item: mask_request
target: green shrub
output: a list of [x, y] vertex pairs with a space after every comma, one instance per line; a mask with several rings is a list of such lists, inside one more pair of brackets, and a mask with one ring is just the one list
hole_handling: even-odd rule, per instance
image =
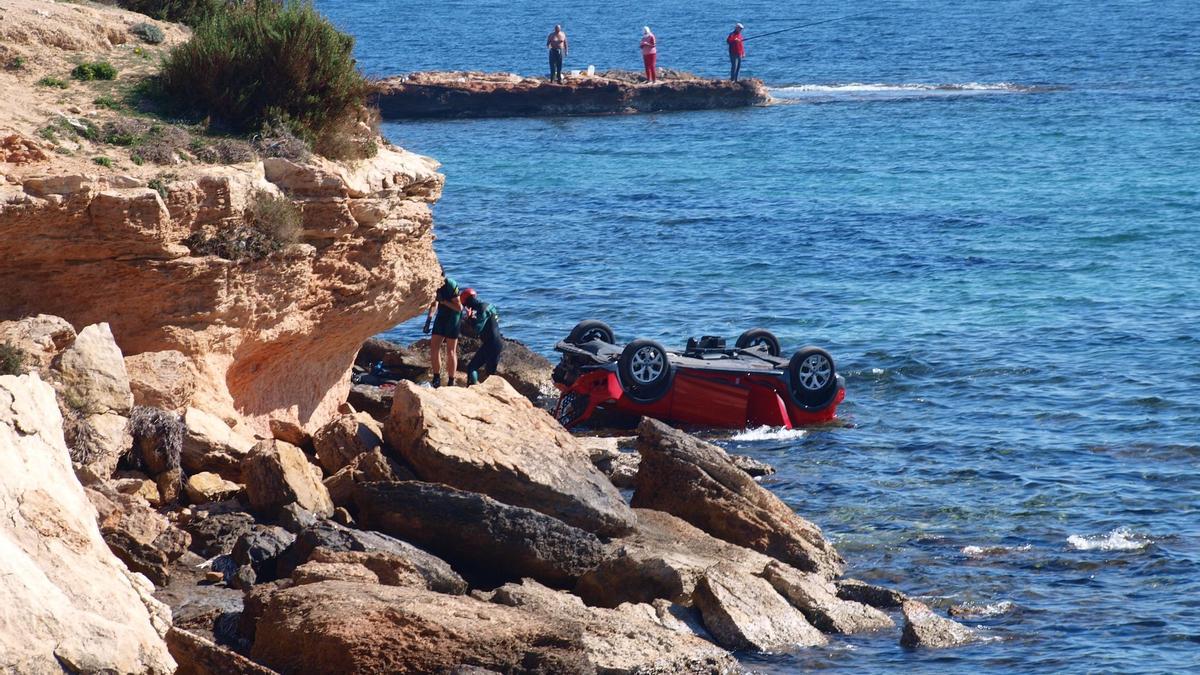
[[333, 139], [355, 129], [355, 123], [362, 117], [369, 84], [357, 70], [352, 55], [354, 39], [338, 31], [307, 2], [289, 0], [283, 4], [268, 2], [234, 6], [199, 25], [190, 41], [173, 49], [163, 64], [160, 78], [161, 90], [168, 102], [210, 118], [216, 124], [238, 133], [251, 134], [272, 123], [286, 124], [298, 137], [315, 146], [342, 150]]
[[165, 35], [159, 27], [153, 24], [142, 22], [130, 26], [130, 32], [147, 44], [161, 44], [165, 39]]
[[50, 87], [56, 87], [61, 89], [65, 89], [69, 86], [65, 80], [51, 76], [46, 76], [37, 81], [38, 85]]
[[94, 104], [100, 107], [112, 110], [118, 110], [122, 108], [122, 103], [112, 96], [103, 95], [94, 99]]
[[152, 179], [148, 182], [148, 186], [156, 191], [166, 201], [169, 191], [169, 186], [179, 177], [173, 173], [164, 173]]
[[111, 158], [104, 156], [98, 156], [93, 158], [93, 162], [98, 165], [103, 166], [107, 168], [112, 168], [113, 164], [113, 160]]
[[233, 261], [259, 260], [298, 242], [302, 231], [302, 213], [290, 200], [261, 190], [252, 199], [245, 212], [242, 222], [221, 226], [216, 230], [195, 232], [182, 242], [196, 255], [213, 255]]
[[5, 67], [8, 70], [19, 70], [24, 68], [26, 62], [24, 57], [20, 56], [14, 56], [6, 62]]
[[75, 79], [82, 81], [103, 80], [111, 80], [115, 78], [117, 74], [117, 69], [108, 62], [100, 61], [80, 64], [71, 71], [71, 76]]
[[118, 0], [118, 4], [123, 8], [146, 15], [159, 20], [182, 23], [194, 27], [215, 15], [224, 11], [229, 3], [228, 0]]
[[9, 342], [0, 342], [0, 375], [19, 375], [23, 373], [26, 360], [26, 355], [24, 351]]

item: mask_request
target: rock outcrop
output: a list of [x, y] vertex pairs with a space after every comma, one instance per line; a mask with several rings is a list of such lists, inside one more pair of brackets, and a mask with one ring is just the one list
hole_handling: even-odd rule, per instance
[[825, 636], [808, 622], [802, 614], [777, 593], [766, 580], [746, 574], [726, 563], [720, 563], [705, 572], [695, 588], [694, 600], [709, 631], [719, 643], [731, 649], [751, 649], [759, 651], [785, 651], [797, 648], [823, 645], [827, 643]]
[[176, 666], [163, 639], [170, 623], [170, 610], [152, 598], [150, 585], [142, 575], [131, 573], [110, 551], [101, 536], [94, 509], [73, 475], [53, 389], [35, 374], [0, 377], [0, 503], [0, 587], [0, 672], [108, 672], [173, 673]]
[[710, 80], [684, 74], [652, 84], [638, 83], [635, 78], [620, 77], [618, 73], [567, 78], [562, 85], [539, 78], [529, 78], [507, 73], [426, 72], [385, 79], [378, 83], [376, 97], [384, 119], [425, 118], [456, 118], [604, 114], [738, 108], [766, 104], [771, 99], [762, 81], [750, 79], [737, 82]]
[[104, 539], [113, 553], [133, 571], [143, 574], [157, 585], [165, 585], [170, 579], [170, 570], [172, 563], [187, 551], [190, 543], [190, 535], [176, 527], [163, 516], [147, 506], [136, 496], [109, 492], [104, 493], [88, 488], [87, 495], [96, 510], [98, 523]]
[[834, 584], [820, 575], [802, 572], [776, 561], [771, 561], [765, 568], [762, 576], [784, 597], [794, 606], [801, 610], [810, 623], [825, 632], [845, 634], [884, 629], [894, 627], [894, 622], [884, 613], [868, 605], [839, 598]]
[[972, 641], [976, 638], [970, 629], [950, 619], [936, 615], [927, 605], [915, 600], [906, 600], [901, 607], [905, 621], [900, 641], [901, 645], [908, 648], [944, 648], [962, 645]]
[[613, 485], [592, 465], [586, 448], [543, 410], [537, 409], [501, 378], [493, 378], [472, 388], [426, 389], [404, 381], [397, 384], [392, 412], [384, 431], [388, 443], [407, 461], [419, 478], [485, 494], [502, 502], [536, 510], [580, 528], [603, 535], [617, 535], [630, 531], [636, 519]]
[[843, 560], [816, 525], [804, 519], [734, 464], [724, 450], [646, 417], [639, 426], [638, 452], [642, 455], [632, 506], [669, 512], [720, 538], [764, 553], [805, 571], [818, 573], [831, 578], [842, 573]]

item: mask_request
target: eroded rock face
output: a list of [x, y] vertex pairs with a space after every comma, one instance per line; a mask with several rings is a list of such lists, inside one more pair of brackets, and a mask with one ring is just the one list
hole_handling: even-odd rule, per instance
[[421, 479], [485, 494], [504, 503], [536, 510], [580, 528], [603, 535], [619, 535], [631, 530], [636, 518], [611, 483], [591, 463], [587, 450], [546, 412], [535, 407], [500, 378], [494, 378], [471, 388], [426, 389], [404, 381], [397, 384], [392, 412], [384, 431], [389, 444], [403, 457]]
[[447, 595], [414, 588], [334, 581], [323, 581], [270, 592], [256, 625], [252, 658], [286, 675], [301, 672], [414, 674], [450, 672], [462, 664], [512, 673], [594, 673], [577, 630], [548, 617], [460, 595]]
[[[439, 197], [443, 181], [435, 161], [387, 145], [372, 159], [343, 166], [317, 157], [305, 165], [276, 159], [257, 164], [184, 168], [163, 195], [145, 185], [152, 174], [132, 180], [133, 188], [107, 175], [54, 174], [52, 165], [25, 172], [0, 208], [0, 240], [7, 242], [0, 266], [0, 316], [11, 317], [42, 313], [57, 314], [76, 326], [107, 322], [126, 355], [175, 350], [188, 359], [196, 377], [187, 404], [226, 418], [242, 419], [265, 436], [270, 418], [291, 421], [311, 433], [329, 420], [349, 392], [349, 369], [362, 340], [418, 314], [429, 302], [440, 279], [432, 242], [430, 204]], [[196, 231], [237, 222], [258, 191], [289, 196], [303, 212], [302, 242], [264, 260], [240, 262], [194, 256], [182, 242]]]
[[191, 474], [207, 471], [214, 472], [231, 481], [241, 481], [241, 463], [255, 445], [254, 439], [235, 431], [220, 418], [197, 408], [187, 408], [183, 416], [185, 431], [181, 452], [181, 466]]
[[20, 377], [0, 376], [0, 501], [6, 516], [0, 520], [0, 627], [0, 670], [8, 672], [60, 672], [65, 669], [95, 672], [173, 673], [176, 667], [162, 638], [170, 626], [170, 611], [152, 597], [153, 589], [143, 576], [131, 573], [111, 552], [101, 536], [93, 508], [73, 474], [62, 434], [60, 417], [53, 389], [34, 374]]
[[491, 579], [516, 579], [530, 577], [553, 586], [565, 586], [599, 564], [607, 553], [594, 535], [533, 510], [504, 504], [483, 495], [429, 483], [408, 481], [391, 483], [371, 483], [359, 486], [355, 496], [363, 526], [398, 537], [427, 549], [463, 569]]
[[132, 570], [145, 575], [159, 587], [169, 583], [171, 564], [186, 552], [190, 544], [190, 535], [172, 524], [163, 516], [149, 507], [137, 496], [122, 494], [107, 490], [103, 492], [87, 488], [87, 496], [95, 507], [101, 532], [110, 549]]
[[825, 636], [808, 622], [802, 614], [777, 593], [766, 580], [748, 575], [728, 564], [722, 563], [707, 570], [696, 586], [694, 600], [710, 633], [722, 645], [731, 649], [752, 649], [758, 651], [785, 651], [797, 648], [823, 645], [827, 643]]
[[927, 605], [915, 600], [906, 600], [901, 607], [905, 621], [900, 641], [901, 645], [908, 648], [944, 648], [962, 645], [972, 641], [976, 638], [970, 629], [952, 620], [936, 615]]
[[16, 320], [0, 322], [0, 343], [8, 343], [22, 350], [30, 361], [27, 365], [39, 369], [44, 373], [49, 367], [54, 358], [73, 343], [76, 337], [76, 332], [70, 323], [60, 317], [41, 314]]
[[191, 400], [196, 388], [196, 375], [191, 360], [178, 350], [164, 350], [156, 352], [146, 352], [125, 357], [125, 363], [136, 405], [160, 408], [173, 411], [182, 411]]
[[99, 415], [107, 413], [127, 415], [132, 407], [133, 398], [123, 356], [107, 323], [86, 326], [81, 330], [72, 345], [60, 355], [55, 365], [62, 384], [62, 396], [69, 406], [87, 415]]
[[818, 573], [831, 578], [841, 573], [844, 562], [816, 525], [803, 518], [731, 462], [727, 454], [719, 447], [702, 441], [655, 420], [645, 418], [640, 425], [638, 450], [642, 457], [632, 504], [636, 507], [662, 510], [673, 514], [722, 539], [759, 551], [805, 571]]

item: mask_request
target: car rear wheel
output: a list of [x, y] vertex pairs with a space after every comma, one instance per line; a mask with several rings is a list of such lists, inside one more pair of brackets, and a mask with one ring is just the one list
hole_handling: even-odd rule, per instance
[[793, 355], [788, 365], [791, 392], [796, 402], [806, 407], [823, 407], [833, 399], [837, 390], [837, 382], [834, 361], [827, 351], [810, 346], [802, 348]]
[[780, 343], [776, 336], [768, 330], [758, 328], [754, 328], [744, 332], [737, 340], [735, 344], [738, 349], [749, 349], [765, 346], [769, 355], [774, 356], [779, 356], [782, 350]]
[[615, 337], [612, 328], [604, 322], [596, 320], [586, 320], [577, 324], [568, 335], [567, 343], [579, 345], [596, 340], [609, 344], [615, 344]]
[[639, 339], [628, 344], [623, 350], [618, 362], [618, 368], [622, 383], [629, 394], [634, 398], [642, 402], [651, 402], [660, 398], [665, 394], [672, 374], [672, 365], [669, 360], [666, 349], [659, 343], [651, 340]]

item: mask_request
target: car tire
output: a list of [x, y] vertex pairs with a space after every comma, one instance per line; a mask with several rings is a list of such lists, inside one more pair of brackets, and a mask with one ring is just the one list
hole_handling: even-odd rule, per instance
[[667, 351], [659, 342], [643, 339], [639, 339], [631, 342], [624, 348], [618, 361], [618, 370], [621, 382], [628, 394], [637, 401], [645, 403], [656, 401], [666, 393], [672, 376], [673, 367], [668, 357]]
[[828, 405], [836, 395], [838, 385], [835, 367], [832, 356], [824, 350], [813, 346], [807, 346], [802, 348], [793, 355], [788, 366], [791, 393], [796, 403], [807, 408], [819, 408]]
[[602, 321], [594, 320], [586, 320], [576, 324], [565, 341], [570, 344], [580, 345], [595, 340], [599, 340], [608, 344], [615, 344], [615, 336], [611, 327]]
[[749, 349], [760, 346], [766, 346], [768, 354], [772, 356], [778, 356], [782, 353], [781, 345], [778, 339], [774, 334], [767, 330], [759, 328], [754, 328], [746, 331], [738, 338], [735, 344], [736, 348], [741, 349]]

